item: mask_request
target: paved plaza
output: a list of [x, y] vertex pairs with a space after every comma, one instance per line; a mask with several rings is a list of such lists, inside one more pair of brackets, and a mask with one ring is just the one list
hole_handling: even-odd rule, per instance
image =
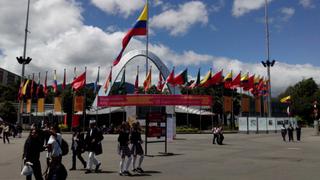
[[[98, 157], [102, 162], [102, 173], [85, 174], [83, 169], [72, 172], [68, 171], [68, 179], [78, 180], [119, 179], [153, 179], [192, 180], [201, 179], [205, 180], [222, 179], [258, 180], [263, 179], [275, 180], [279, 179], [296, 180], [306, 179], [311, 180], [320, 178], [320, 137], [312, 136], [312, 129], [302, 129], [302, 141], [290, 143], [281, 141], [280, 133], [260, 134], [225, 134], [225, 145], [220, 146], [212, 144], [212, 136], [209, 134], [191, 134], [185, 135], [179, 134], [174, 142], [168, 143], [168, 152], [173, 153], [173, 156], [163, 156], [157, 152], [164, 152], [164, 144], [160, 143], [149, 144], [148, 151], [151, 156], [146, 157], [143, 166], [146, 173], [139, 176], [127, 177], [118, 176], [119, 157], [116, 152], [117, 142], [116, 143], [117, 135], [106, 135], [103, 143], [104, 153]], [[13, 180], [26, 179], [20, 173], [23, 144], [27, 134], [24, 134], [24, 138], [18, 139], [11, 139], [12, 144], [4, 144], [0, 143], [0, 180]], [[63, 162], [68, 170], [71, 166], [71, 154], [64, 157]], [[42, 169], [45, 167], [45, 153], [41, 153]], [[71, 134], [66, 134], [62, 136], [71, 144]], [[88, 154], [83, 154], [86, 159]], [[82, 168], [77, 160], [78, 166]]]

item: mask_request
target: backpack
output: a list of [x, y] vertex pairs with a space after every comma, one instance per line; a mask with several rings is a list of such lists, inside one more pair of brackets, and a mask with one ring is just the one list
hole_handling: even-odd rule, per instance
[[64, 156], [68, 154], [69, 150], [69, 146], [67, 142], [62, 138], [61, 145], [59, 144], [61, 143], [58, 143], [60, 146], [62, 152], [62, 156]]

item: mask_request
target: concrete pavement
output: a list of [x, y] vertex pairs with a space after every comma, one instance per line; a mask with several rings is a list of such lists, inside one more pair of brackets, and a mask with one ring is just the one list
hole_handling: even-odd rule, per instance
[[[98, 157], [102, 162], [102, 173], [85, 174], [84, 170], [68, 171], [68, 179], [87, 180], [110, 179], [114, 180], [131, 178], [138, 179], [165, 179], [190, 180], [201, 179], [205, 180], [220, 179], [235, 179], [239, 180], [258, 179], [268, 180], [287, 179], [294, 180], [309, 179], [307, 180], [319, 179], [320, 175], [320, 140], [320, 136], [312, 136], [312, 129], [302, 129], [302, 142], [282, 142], [280, 133], [260, 134], [225, 134], [225, 145], [220, 146], [211, 144], [213, 137], [209, 134], [178, 134], [176, 140], [168, 144], [168, 151], [174, 154], [171, 156], [162, 156], [158, 152], [164, 152], [164, 144], [160, 143], [153, 143], [148, 145], [148, 152], [152, 155], [145, 158], [143, 166], [146, 173], [140, 176], [128, 177], [122, 177], [118, 175], [119, 157], [117, 154], [117, 135], [105, 135], [103, 143], [104, 153]], [[24, 138], [18, 139], [11, 139], [12, 144], [4, 144], [0, 141], [0, 180], [15, 180], [26, 179], [20, 173], [23, 144], [27, 134], [24, 134]], [[63, 162], [68, 170], [71, 166], [71, 154], [63, 157]], [[45, 169], [45, 153], [41, 153], [42, 169]], [[71, 144], [71, 134], [66, 134], [62, 136]], [[79, 161], [77, 161], [78, 167], [82, 168]], [[82, 155], [87, 159], [87, 153]]]

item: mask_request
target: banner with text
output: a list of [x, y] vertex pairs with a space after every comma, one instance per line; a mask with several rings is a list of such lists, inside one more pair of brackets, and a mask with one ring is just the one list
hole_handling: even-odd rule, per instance
[[211, 96], [201, 95], [166, 95], [154, 94], [146, 95], [142, 94], [140, 95], [119, 95], [103, 96], [99, 96], [97, 105], [98, 107], [111, 106], [154, 106], [175, 105], [179, 105], [200, 106], [211, 106], [212, 104], [212, 98]]

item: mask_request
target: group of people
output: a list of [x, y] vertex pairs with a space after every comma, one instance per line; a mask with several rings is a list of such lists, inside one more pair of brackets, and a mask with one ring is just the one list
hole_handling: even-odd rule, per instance
[[[61, 134], [58, 126], [51, 126], [45, 125], [45, 128], [39, 129], [33, 126], [28, 137], [25, 142], [23, 154], [23, 162], [30, 164], [33, 170], [33, 174], [36, 180], [63, 180], [67, 178], [67, 171], [65, 167], [62, 163], [63, 156], [67, 154], [65, 147], [66, 143]], [[97, 159], [97, 155], [103, 154], [102, 144], [101, 143], [104, 138], [102, 129], [98, 128], [95, 120], [90, 120], [89, 124], [89, 128], [85, 135], [78, 129], [74, 129], [71, 146], [72, 154], [72, 166], [69, 170], [76, 170], [76, 159], [78, 158], [86, 170], [85, 173], [100, 172], [101, 162]], [[144, 152], [141, 144], [143, 143], [141, 136], [141, 128], [139, 122], [135, 122], [130, 126], [128, 122], [123, 122], [120, 127], [120, 130], [118, 138], [118, 152], [120, 156], [120, 161], [119, 176], [128, 176], [132, 175], [129, 169], [131, 163], [133, 168], [132, 171], [136, 173], [143, 173], [144, 171], [141, 167], [144, 157]], [[47, 167], [44, 173], [44, 178], [42, 173], [40, 159], [40, 153], [47, 150]], [[87, 151], [88, 153], [88, 158], [86, 162], [82, 156], [82, 154]], [[32, 175], [28, 175], [25, 179], [31, 180]], [[139, 156], [138, 164], [136, 166], [137, 157]]]
[[[294, 133], [294, 127], [290, 123], [287, 129], [284, 123], [281, 128], [281, 134], [284, 142], [285, 140], [286, 142], [286, 137], [288, 133], [288, 138], [289, 142], [294, 141], [293, 135]], [[300, 141], [301, 139], [301, 127], [298, 123], [295, 128], [296, 133], [296, 137], [297, 141]]]
[[[0, 138], [4, 139], [3, 140], [3, 143], [6, 144], [6, 143], [10, 144], [10, 142], [9, 137], [12, 136], [15, 138], [17, 135], [17, 137], [21, 137], [22, 129], [22, 127], [18, 125], [13, 125], [3, 121], [1, 122], [0, 123]], [[1, 135], [2, 133], [2, 137]]]
[[212, 144], [216, 144], [216, 143], [220, 145], [224, 144], [223, 143], [224, 138], [223, 131], [223, 126], [219, 126], [217, 127], [213, 127], [212, 129], [213, 139]]
[[[62, 162], [63, 148], [62, 147], [63, 141], [62, 136], [58, 127], [59, 126], [53, 126], [49, 127], [47, 126], [42, 129], [38, 129], [34, 127], [31, 130], [29, 135], [24, 144], [23, 156], [22, 156], [24, 163], [28, 163], [31, 164], [34, 176], [36, 180], [43, 180], [43, 176], [41, 168], [41, 164], [39, 159], [40, 157], [40, 153], [47, 150], [47, 167], [44, 174], [46, 180], [65, 180], [67, 177], [67, 172]], [[28, 180], [32, 180], [32, 175], [27, 175], [26, 178]]]

